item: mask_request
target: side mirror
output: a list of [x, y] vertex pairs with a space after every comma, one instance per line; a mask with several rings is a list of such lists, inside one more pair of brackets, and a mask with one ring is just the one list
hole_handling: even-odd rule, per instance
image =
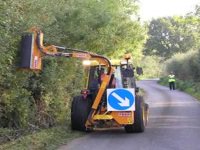
[[143, 75], [143, 71], [142, 67], [137, 67], [136, 69], [136, 73], [139, 75]]
[[135, 90], [136, 93], [138, 93], [140, 89], [138, 88], [140, 87], [136, 87]]

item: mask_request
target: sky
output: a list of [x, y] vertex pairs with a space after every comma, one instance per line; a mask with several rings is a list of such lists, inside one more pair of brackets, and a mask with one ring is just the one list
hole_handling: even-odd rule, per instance
[[152, 20], [150, 19], [155, 18], [169, 16], [180, 15], [184, 15], [189, 12], [193, 11], [195, 9], [195, 5], [198, 4], [200, 5], [200, 0], [139, 0], [140, 12], [141, 19], [145, 21]]

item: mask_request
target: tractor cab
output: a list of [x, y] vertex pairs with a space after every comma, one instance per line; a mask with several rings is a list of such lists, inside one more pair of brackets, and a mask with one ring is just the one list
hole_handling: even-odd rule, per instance
[[[111, 59], [111, 64], [114, 69], [113, 74], [112, 74], [109, 88], [136, 88], [136, 86], [134, 74], [134, 67], [130, 64], [128, 64], [128, 65], [115, 60], [113, 62]], [[85, 88], [89, 90], [99, 89], [98, 88], [100, 85], [103, 77], [107, 72], [107, 67], [106, 69], [105, 65], [97, 64], [99, 63], [95, 61], [91, 61], [90, 63], [86, 63], [84, 60], [83, 63], [85, 70]], [[88, 60], [86, 61], [88, 62]]]

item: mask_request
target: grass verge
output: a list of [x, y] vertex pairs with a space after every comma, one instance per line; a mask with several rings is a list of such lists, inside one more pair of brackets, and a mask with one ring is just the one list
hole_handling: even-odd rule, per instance
[[[60, 127], [55, 127], [47, 129], [45, 129], [22, 136], [15, 140], [0, 145], [0, 150], [55, 150], [59, 146], [68, 142], [73, 139], [84, 135], [84, 133], [72, 131], [71, 130], [69, 127], [58, 126]], [[4, 129], [0, 129], [0, 137], [14, 131]]]
[[[194, 81], [185, 81], [177, 79], [176, 80], [176, 89], [178, 89], [187, 93], [191, 95], [199, 100], [200, 100], [200, 83], [198, 82], [195, 83]], [[161, 78], [160, 79], [159, 84], [166, 86], [168, 86], [168, 79], [167, 77], [163, 77]]]

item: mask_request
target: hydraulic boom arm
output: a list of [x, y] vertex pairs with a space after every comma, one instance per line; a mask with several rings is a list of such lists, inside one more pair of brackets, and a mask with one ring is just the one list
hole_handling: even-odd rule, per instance
[[[111, 76], [113, 74], [114, 70], [111, 65], [111, 62], [105, 57], [97, 54], [82, 50], [76, 49], [68, 48], [52, 45], [48, 46], [44, 46], [43, 43], [43, 35], [42, 31], [36, 28], [32, 28], [31, 30], [22, 37], [21, 52], [22, 53], [21, 58], [21, 65], [20, 67], [24, 69], [35, 70], [41, 70], [42, 60], [42, 56], [62, 57], [71, 58], [76, 58], [90, 60], [95, 60], [99, 62], [99, 64], [104, 65], [107, 67], [107, 73], [104, 77], [101, 84], [96, 97], [92, 106], [91, 112], [89, 114], [88, 119], [86, 123], [86, 127], [91, 125], [93, 116], [94, 116], [99, 105], [103, 95], [106, 89], [110, 82]], [[62, 52], [65, 51], [67, 52]]]

